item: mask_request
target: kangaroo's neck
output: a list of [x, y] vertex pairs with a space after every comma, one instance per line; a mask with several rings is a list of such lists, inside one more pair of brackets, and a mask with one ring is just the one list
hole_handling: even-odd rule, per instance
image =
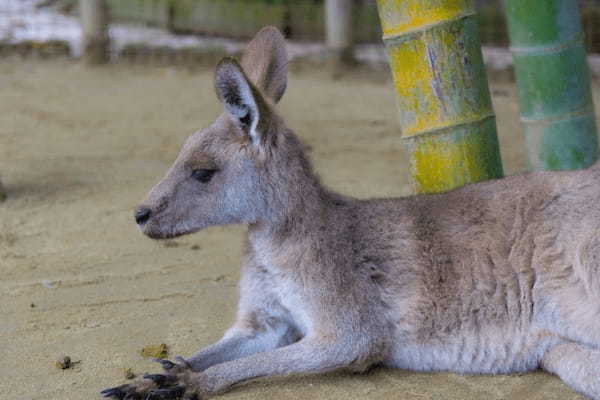
[[249, 240], [269, 241], [275, 243], [290, 239], [307, 238], [314, 232], [318, 232], [321, 226], [326, 224], [330, 209], [341, 197], [323, 187], [319, 179], [313, 172], [307, 160], [303, 158], [295, 161], [296, 165], [289, 165], [279, 178], [275, 180], [277, 183], [269, 197], [268, 211], [264, 217], [249, 226]]

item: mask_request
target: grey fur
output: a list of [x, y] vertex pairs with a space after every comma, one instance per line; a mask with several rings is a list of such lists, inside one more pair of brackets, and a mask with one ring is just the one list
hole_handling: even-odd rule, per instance
[[[211, 225], [238, 223], [248, 224], [237, 319], [221, 340], [186, 359], [192, 370], [183, 378], [188, 392], [207, 397], [244, 381], [265, 376], [320, 372], [342, 368], [363, 370], [375, 364], [421, 371], [454, 371], [458, 373], [504, 373], [528, 371], [541, 367], [561, 377], [572, 389], [600, 400], [600, 248], [600, 167], [570, 172], [543, 172], [474, 184], [444, 194], [392, 199], [359, 200], [335, 194], [322, 186], [304, 154], [303, 147], [275, 111], [274, 105], [285, 91], [287, 59], [284, 40], [275, 28], [264, 28], [250, 44], [241, 65], [229, 59], [222, 62], [216, 72], [216, 90], [226, 112], [209, 127], [191, 136], [165, 178], [153, 189], [143, 206], [152, 209], [152, 218], [141, 228], [149, 237], [162, 238], [191, 233]], [[202, 184], [191, 179], [191, 171], [200, 168], [218, 169], [210, 183]], [[244, 104], [250, 106], [252, 126], [244, 123]]]

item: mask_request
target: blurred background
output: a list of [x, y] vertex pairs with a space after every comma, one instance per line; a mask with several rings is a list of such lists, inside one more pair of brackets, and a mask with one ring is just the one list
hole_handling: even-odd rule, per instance
[[[301, 57], [318, 60], [326, 56], [327, 39], [326, 6], [323, 0], [107, 0], [110, 43], [110, 59], [114, 61], [157, 62], [165, 64], [189, 64], [209, 62], [224, 53], [235, 53], [242, 48], [242, 44], [264, 25], [273, 25], [279, 28], [292, 43], [291, 50], [292, 58]], [[78, 17], [80, 13], [77, 0], [1, 0], [0, 5], [0, 55], [16, 54], [22, 57], [33, 56], [44, 57], [61, 56], [80, 57], [82, 53], [82, 31]], [[369, 64], [386, 64], [375, 0], [352, 0], [350, 9], [351, 27], [348, 39], [353, 46], [352, 55], [354, 60]], [[476, 0], [480, 23], [480, 35], [488, 66], [495, 70], [511, 69], [505, 18], [500, 0]], [[600, 0], [579, 0], [587, 49], [590, 54], [600, 53]], [[598, 71], [594, 62], [591, 69], [595, 75]]]

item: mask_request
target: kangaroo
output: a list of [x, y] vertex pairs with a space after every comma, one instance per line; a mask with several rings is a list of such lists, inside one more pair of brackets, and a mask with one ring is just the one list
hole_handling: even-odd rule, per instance
[[216, 66], [215, 89], [224, 111], [212, 125], [191, 135], [172, 166], [134, 214], [141, 231], [155, 240], [189, 234], [213, 225], [244, 224], [248, 226], [239, 287], [240, 297], [236, 320], [222, 339], [187, 358], [160, 361], [165, 373], [146, 375], [138, 381], [102, 391], [103, 396], [124, 399], [205, 399], [246, 381], [268, 376], [315, 373], [345, 368], [359, 372], [376, 365], [419, 371], [452, 371], [462, 374], [493, 374], [522, 372], [541, 368], [560, 377], [571, 389], [600, 400], [600, 167], [568, 172], [539, 172], [468, 185], [446, 193], [399, 198], [361, 200], [336, 194], [321, 185], [297, 136], [287, 127], [275, 108], [286, 88], [288, 62], [284, 39], [276, 28], [266, 27], [248, 45], [240, 62], [226, 57]]

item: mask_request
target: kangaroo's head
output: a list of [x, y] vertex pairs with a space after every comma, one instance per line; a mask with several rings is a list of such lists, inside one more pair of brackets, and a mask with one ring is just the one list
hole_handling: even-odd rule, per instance
[[302, 147], [274, 111], [274, 106], [283, 95], [287, 82], [287, 56], [284, 39], [276, 28], [268, 27], [260, 31], [247, 47], [240, 63], [231, 58], [225, 58], [218, 64], [215, 74], [215, 86], [217, 97], [224, 107], [224, 113], [211, 125], [195, 133], [188, 138], [174, 163], [163, 178], [150, 192], [146, 199], [135, 211], [135, 218], [141, 230], [151, 238], [166, 238], [191, 233], [209, 226], [236, 223], [252, 223], [271, 217], [287, 204], [291, 204], [284, 186], [293, 185], [299, 171], [310, 170], [302, 152]]

